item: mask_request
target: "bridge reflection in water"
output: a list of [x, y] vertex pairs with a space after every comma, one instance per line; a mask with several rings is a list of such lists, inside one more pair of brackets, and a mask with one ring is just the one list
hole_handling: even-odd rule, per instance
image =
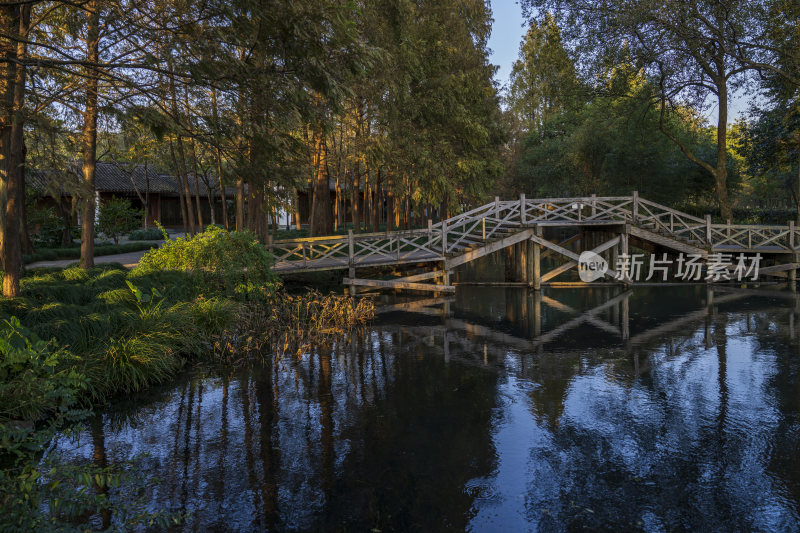
[[374, 325], [349, 340], [262, 368], [227, 374], [193, 373], [178, 385], [114, 406], [78, 441], [63, 439], [53, 451], [73, 461], [103, 460], [113, 463], [134, 457], [153, 507], [193, 512], [185, 529], [348, 530], [564, 530], [578, 527], [717, 530], [725, 529], [792, 530], [799, 527], [800, 459], [795, 452], [800, 442], [800, 353], [797, 336], [798, 297], [788, 292], [685, 287], [601, 287], [578, 290], [547, 288], [538, 293], [517, 288], [461, 288], [453, 298], [385, 302]]

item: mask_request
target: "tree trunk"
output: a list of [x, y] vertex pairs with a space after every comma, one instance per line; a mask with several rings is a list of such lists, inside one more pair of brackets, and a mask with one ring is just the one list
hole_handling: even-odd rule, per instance
[[353, 179], [350, 185], [350, 193], [351, 209], [353, 229], [355, 233], [360, 233], [361, 230], [360, 225], [359, 199], [360, 193], [360, 162], [356, 161], [353, 175]]
[[181, 135], [177, 135], [176, 140], [179, 167], [178, 172], [182, 185], [184, 193], [184, 199], [186, 207], [187, 219], [190, 233], [193, 237], [197, 232], [197, 228], [194, 208], [192, 202], [192, 195], [189, 186], [189, 180], [187, 168], [185, 152]]
[[171, 137], [169, 137], [168, 142], [170, 150], [170, 155], [173, 167], [178, 183], [179, 202], [183, 224], [184, 234], [189, 236], [188, 221], [188, 216], [186, 211], [186, 207], [184, 199], [184, 191], [183, 183], [178, 166], [173, 143]]
[[[10, 298], [19, 296], [20, 291], [19, 280], [22, 266], [21, 249], [21, 240], [24, 205], [24, 145], [23, 130], [25, 94], [25, 67], [18, 63], [14, 71], [13, 83], [10, 87], [13, 92], [13, 102], [8, 163], [9, 167], [7, 177], [6, 231], [3, 250], [4, 277], [3, 282], [3, 296]], [[15, 25], [21, 38], [26, 40], [30, 19], [30, 4], [23, 4], [15, 9]], [[16, 44], [15, 56], [19, 60], [24, 60], [26, 53], [26, 47], [22, 41]]]
[[396, 206], [396, 198], [394, 194], [394, 185], [393, 174], [391, 171], [387, 179], [386, 190], [386, 231], [389, 232], [394, 230], [396, 226], [395, 222], [397, 209]]
[[294, 208], [294, 213], [293, 217], [294, 217], [295, 228], [300, 231], [301, 227], [301, 219], [300, 204], [300, 200], [299, 191], [295, 189], [295, 196], [293, 200]]
[[[191, 199], [191, 194], [188, 184], [188, 175], [185, 152], [181, 134], [176, 132], [176, 144], [179, 168], [177, 170], [178, 177], [181, 182], [184, 193], [184, 200], [186, 208], [187, 221], [189, 232], [193, 237], [196, 233], [196, 226], [194, 212]], [[181, 115], [178, 108], [174, 74], [172, 69], [172, 65], [170, 60], [169, 71], [169, 84], [171, 96], [171, 109], [176, 122]], [[180, 124], [176, 124], [180, 128]]]
[[716, 167], [714, 175], [715, 179], [717, 196], [723, 220], [732, 220], [732, 209], [727, 187], [727, 129], [728, 97], [726, 81], [718, 84], [719, 90], [719, 111], [717, 131], [717, 150]]
[[242, 231], [244, 228], [244, 181], [242, 177], [238, 176], [236, 180], [236, 201], [235, 224], [235, 231]]
[[191, 140], [191, 144], [193, 163], [193, 167], [195, 191], [195, 198], [197, 217], [199, 228], [201, 232], [204, 231], [204, 226], [199, 191], [199, 187], [200, 183], [198, 173], [198, 168], [197, 161], [194, 138], [192, 136]]
[[[81, 253], [80, 264], [81, 268], [87, 269], [94, 266], [94, 247], [96, 204], [95, 180], [98, 106], [98, 78], [96, 72], [88, 71], [86, 81], [86, 106], [84, 112], [84, 122], [82, 135], [83, 175], [83, 191], [84, 195], [82, 213]], [[91, 0], [85, 5], [88, 26], [86, 42], [87, 48], [87, 62], [97, 64], [99, 57], [99, 24], [100, 14], [97, 0]]]
[[327, 147], [324, 133], [319, 125], [313, 133], [314, 150], [315, 154], [314, 183], [313, 216], [310, 222], [310, 228], [311, 236], [329, 235], [332, 231], [332, 224], [331, 201], [329, 190], [329, 178], [327, 160]]
[[[10, 161], [11, 133], [13, 118], [14, 91], [16, 76], [16, 63], [9, 61], [0, 63], [0, 222], [0, 268], [5, 269], [5, 258], [8, 241], [6, 237], [6, 224], [8, 201], [8, 185], [9, 175], [12, 171]], [[14, 28], [18, 12], [16, 5], [6, 4], [0, 4], [0, 27], [7, 28]], [[16, 46], [10, 38], [0, 36], [0, 55], [13, 59], [16, 55]]]
[[212, 225], [216, 224], [215, 212], [214, 199], [213, 189], [209, 186], [207, 186], [207, 190], [208, 196], [207, 195], [210, 211], [210, 222]]
[[800, 151], [798, 154], [798, 172], [797, 179], [798, 193], [796, 197], [797, 199], [796, 204], [797, 214], [796, 212], [797, 220], [798, 224], [800, 224]]
[[[221, 155], [219, 144], [219, 138], [215, 139], [215, 149], [216, 167], [221, 196], [222, 214], [225, 229], [229, 231], [230, 227], [228, 216], [226, 201], [226, 195], [223, 177]], [[216, 89], [212, 89], [211, 97], [212, 105], [212, 111], [216, 136], [219, 137], [220, 134], [219, 129], [219, 123], [217, 102], [216, 95]]]
[[148, 221], [150, 215], [149, 211], [150, 203], [150, 184], [148, 168], [148, 163], [149, 162], [145, 161], [144, 166], [145, 182], [146, 186], [145, 191], [145, 195], [144, 222], [144, 228], [147, 229], [149, 225], [149, 219]]
[[200, 232], [204, 231], [204, 226], [200, 199], [199, 194], [199, 181], [197, 159], [194, 135], [191, 119], [189, 101], [188, 85], [184, 84], [184, 95], [187, 126], [190, 136], [190, 145], [192, 153], [193, 170], [195, 190], [195, 204], [198, 224]]
[[62, 232], [61, 247], [68, 247], [72, 245], [71, 228], [71, 215], [70, 210], [65, 207], [63, 198], [59, 198], [57, 203], [64, 225], [64, 229]]

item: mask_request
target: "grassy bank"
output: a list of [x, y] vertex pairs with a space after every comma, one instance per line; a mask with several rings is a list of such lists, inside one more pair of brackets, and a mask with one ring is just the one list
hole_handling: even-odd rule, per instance
[[171, 378], [183, 367], [203, 360], [236, 365], [256, 358], [289, 355], [314, 344], [328, 342], [372, 317], [371, 302], [312, 292], [289, 295], [270, 269], [271, 258], [250, 234], [213, 229], [195, 238], [166, 242], [163, 247], [147, 252], [138, 267], [130, 271], [112, 263], [91, 269], [33, 269], [21, 280], [21, 297], [0, 300], [0, 517], [0, 530], [39, 530], [69, 524], [82, 524], [99, 511], [113, 512], [121, 529], [150, 522], [164, 528], [175, 516], [126, 512], [124, 506], [109, 500], [106, 488], [117, 482], [122, 472], [86, 466], [82, 469], [56, 464], [42, 469], [40, 453], [54, 433], [81, 424], [92, 408], [122, 394], [138, 391]]
[[[80, 260], [80, 246], [77, 247], [55, 248], [46, 248], [38, 249], [32, 254], [23, 254], [23, 262], [26, 264], [42, 261], [69, 260]], [[95, 256], [102, 256], [119, 254], [139, 251], [148, 250], [157, 246], [157, 244], [145, 242], [136, 242], [116, 245], [112, 244], [101, 244], [95, 246]]]

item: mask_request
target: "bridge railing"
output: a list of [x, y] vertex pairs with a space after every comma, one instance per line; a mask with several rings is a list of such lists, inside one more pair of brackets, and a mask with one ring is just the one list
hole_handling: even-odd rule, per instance
[[337, 268], [389, 261], [408, 261], [442, 255], [441, 232], [422, 230], [403, 230], [386, 233], [370, 233], [283, 240], [265, 246], [276, 259], [276, 269], [285, 270], [298, 269], [307, 270]]
[[635, 208], [632, 213], [632, 222], [658, 233], [664, 233], [676, 238], [682, 239], [700, 246], [705, 246], [709, 243], [708, 220], [694, 216], [642, 198], [636, 197]]
[[519, 200], [501, 200], [497, 198], [492, 202], [433, 224], [426, 229], [284, 240], [266, 246], [276, 258], [276, 267], [285, 270], [298, 269], [309, 270], [404, 262], [437, 260], [475, 245], [496, 239], [518, 228], [535, 224], [584, 223], [633, 223], [642, 228], [712, 250], [736, 249], [796, 252], [800, 243], [800, 231], [792, 222], [788, 226], [712, 224], [710, 217], [700, 218], [639, 197], [636, 193], [630, 196], [551, 198], [526, 199], [523, 194]]
[[557, 222], [587, 222], [598, 221], [623, 223], [631, 219], [630, 206], [632, 202], [632, 197], [592, 197], [550, 198], [525, 200], [525, 224]]
[[797, 230], [793, 224], [785, 226], [772, 225], [711, 224], [712, 248], [722, 250], [729, 248], [770, 251], [781, 249], [789, 252], [797, 250], [798, 238]]

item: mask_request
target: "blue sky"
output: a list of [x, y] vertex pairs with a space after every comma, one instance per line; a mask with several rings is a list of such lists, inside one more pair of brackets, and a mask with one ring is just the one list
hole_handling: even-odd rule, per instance
[[[492, 50], [491, 62], [499, 67], [496, 77], [501, 87], [507, 84], [513, 62], [517, 59], [520, 44], [526, 30], [526, 26], [519, 3], [514, 0], [491, 0], [494, 21], [488, 47]], [[733, 97], [729, 110], [729, 122], [733, 120], [745, 112], [748, 106], [749, 96], [739, 94]], [[714, 106], [705, 113], [709, 120], [715, 124], [717, 119], [717, 110]]]
[[492, 0], [492, 6], [494, 21], [489, 46], [492, 51], [491, 62], [500, 67], [496, 77], [502, 87], [507, 83], [513, 62], [517, 59], [520, 44], [525, 32], [524, 22], [520, 6], [515, 0]]

